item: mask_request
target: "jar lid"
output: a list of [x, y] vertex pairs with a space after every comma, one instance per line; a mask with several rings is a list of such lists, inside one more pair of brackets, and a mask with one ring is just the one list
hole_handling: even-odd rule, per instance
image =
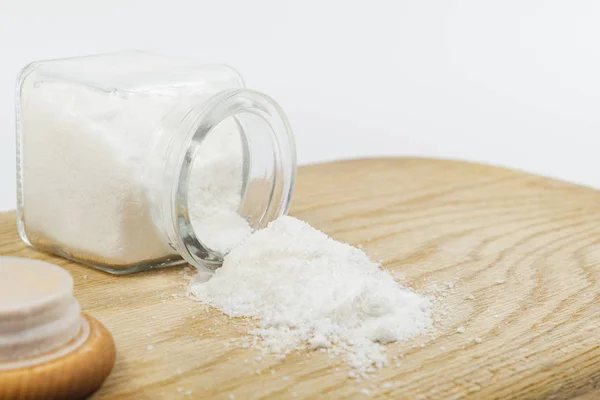
[[73, 280], [67, 271], [50, 263], [29, 259], [13, 257], [0, 257], [0, 362], [14, 361], [31, 358], [51, 351], [64, 345], [77, 336], [82, 329], [83, 321], [78, 303], [73, 296]]
[[20, 400], [38, 398], [67, 399], [80, 399], [87, 398], [100, 387], [112, 369], [115, 362], [116, 350], [112, 336], [101, 323], [89, 315], [81, 314], [79, 306], [73, 295], [73, 279], [67, 271], [55, 265], [46, 262], [16, 257], [0, 257], [0, 397]]

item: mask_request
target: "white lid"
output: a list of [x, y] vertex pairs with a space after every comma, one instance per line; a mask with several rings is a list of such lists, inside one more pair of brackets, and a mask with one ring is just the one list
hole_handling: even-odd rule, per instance
[[45, 354], [68, 343], [78, 334], [82, 326], [82, 319], [79, 306], [73, 296], [73, 280], [67, 271], [55, 265], [42, 261], [13, 257], [0, 257], [0, 362], [13, 361]]

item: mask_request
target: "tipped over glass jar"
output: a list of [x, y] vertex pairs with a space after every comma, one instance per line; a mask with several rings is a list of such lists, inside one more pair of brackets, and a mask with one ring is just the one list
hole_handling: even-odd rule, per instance
[[290, 204], [296, 174], [296, 157], [293, 135], [286, 116], [275, 101], [261, 92], [245, 89], [243, 79], [233, 68], [220, 64], [197, 65], [190, 61], [135, 51], [35, 62], [25, 67], [18, 78], [16, 103], [17, 141], [18, 228], [21, 238], [32, 247], [116, 274], [122, 274], [187, 262], [195, 266], [213, 269], [219, 266], [227, 252], [252, 232], [287, 212]]

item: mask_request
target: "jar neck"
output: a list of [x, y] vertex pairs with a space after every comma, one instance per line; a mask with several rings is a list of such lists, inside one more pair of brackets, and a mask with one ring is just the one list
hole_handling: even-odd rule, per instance
[[[191, 195], [197, 188], [190, 187], [196, 183], [191, 179], [196, 153], [209, 135], [224, 124], [234, 124], [239, 135], [240, 151], [240, 167], [239, 204], [235, 212], [244, 219], [251, 230], [260, 229], [289, 210], [296, 176], [296, 155], [293, 134], [285, 114], [274, 100], [260, 92], [244, 89], [234, 89], [220, 92], [206, 99], [195, 99], [192, 104], [185, 101], [176, 108], [176, 112], [166, 118], [156, 146], [160, 147], [163, 155], [160, 164], [160, 182], [151, 183], [154, 193], [150, 196], [153, 200], [155, 221], [169, 243], [185, 261], [197, 267], [203, 267], [213, 270], [221, 266], [225, 252], [211, 247], [206, 235], [212, 235], [210, 224], [205, 225], [208, 231], [199, 235], [196, 228], [204, 222], [192, 221], [191, 210], [204, 196], [197, 197]], [[228, 226], [224, 223], [217, 235], [235, 235], [237, 232], [227, 232]], [[149, 178], [154, 179], [155, 173]]]

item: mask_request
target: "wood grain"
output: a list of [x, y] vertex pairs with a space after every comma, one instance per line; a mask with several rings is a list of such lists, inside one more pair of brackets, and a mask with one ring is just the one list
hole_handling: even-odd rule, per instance
[[[18, 239], [12, 213], [0, 216], [0, 253], [50, 260], [69, 269], [75, 280], [76, 296], [84, 309], [100, 319], [113, 334], [119, 350], [115, 369], [94, 399], [226, 398], [233, 394], [236, 399], [269, 398], [365, 398], [364, 388], [374, 397], [421, 399], [563, 399], [590, 395], [600, 384], [600, 193], [591, 189], [510, 170], [460, 162], [420, 159], [378, 159], [340, 162], [301, 167], [291, 213], [340, 240], [359, 245], [375, 260], [383, 260], [385, 269], [404, 272], [406, 284], [421, 292], [431, 293], [432, 284], [448, 288], [438, 295], [444, 314], [438, 314], [435, 335], [426, 335], [408, 343], [388, 345], [388, 356], [402, 359], [360, 383], [348, 378], [348, 372], [340, 361], [319, 353], [294, 353], [281, 363], [268, 356], [257, 360], [255, 351], [238, 347], [230, 340], [242, 337], [252, 322], [228, 318], [183, 296], [186, 281], [180, 268], [116, 277], [28, 249]], [[461, 326], [466, 330], [461, 334], [455, 330]]]
[[73, 400], [86, 398], [100, 387], [110, 372], [115, 362], [115, 345], [111, 335], [104, 326], [91, 316], [83, 314], [90, 328], [88, 339], [80, 347], [62, 357], [36, 365], [16, 369], [0, 370], [0, 399], [13, 400], [62, 400], [66, 399]]

